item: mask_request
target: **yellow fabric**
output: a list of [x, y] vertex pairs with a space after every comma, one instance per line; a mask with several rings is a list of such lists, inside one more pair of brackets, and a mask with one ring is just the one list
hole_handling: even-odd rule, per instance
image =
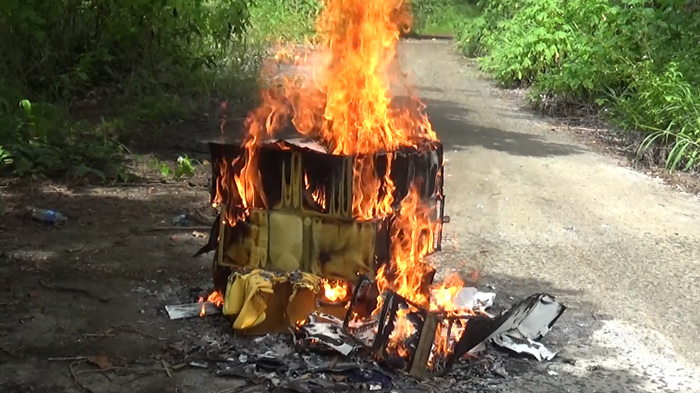
[[344, 280], [354, 282], [357, 278], [358, 273], [373, 275], [376, 228], [372, 223], [348, 223], [337, 220], [326, 220], [317, 218], [312, 221], [312, 241], [311, 264], [310, 269], [312, 273], [327, 278]]
[[269, 237], [269, 241], [270, 245], [269, 250], [270, 264], [269, 269], [278, 271], [291, 272], [300, 268], [303, 252], [303, 242], [304, 238], [303, 227], [303, 220], [300, 216], [287, 213], [271, 212], [269, 216], [270, 222], [269, 226], [270, 230]]
[[304, 320], [315, 310], [317, 295], [320, 290], [321, 278], [312, 274], [301, 272], [301, 278], [293, 283], [293, 289], [286, 310], [289, 323], [292, 326], [298, 322]]
[[256, 326], [265, 320], [267, 307], [266, 298], [273, 293], [273, 284], [271, 280], [261, 274], [263, 270], [257, 269], [247, 274], [241, 275], [235, 274], [227, 285], [226, 294], [222, 311], [224, 315], [234, 315], [238, 314], [233, 324], [233, 329], [245, 329]]
[[[224, 254], [224, 265], [250, 269], [265, 268], [268, 256], [268, 225], [267, 212], [262, 210], [252, 210], [247, 223], [247, 230], [243, 238], [239, 238], [232, 240]], [[228, 227], [224, 230], [231, 231], [232, 229]]]
[[[321, 288], [321, 278], [315, 275], [303, 272], [280, 274], [257, 269], [245, 274], [235, 272], [228, 281], [222, 313], [226, 315], [236, 316], [233, 325], [234, 329], [252, 331], [259, 333], [265, 333], [270, 329], [284, 328], [287, 323], [291, 327], [299, 321], [306, 320], [309, 314], [315, 310], [317, 295]], [[270, 314], [271, 320], [266, 321], [269, 312], [279, 314]], [[275, 301], [274, 297], [280, 295], [284, 297]], [[290, 295], [283, 295], [285, 292]]]

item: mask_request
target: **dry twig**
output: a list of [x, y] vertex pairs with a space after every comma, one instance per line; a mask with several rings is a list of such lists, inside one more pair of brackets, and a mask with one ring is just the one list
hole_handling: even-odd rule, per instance
[[84, 361], [88, 359], [88, 357], [86, 356], [78, 356], [76, 357], [65, 357], [49, 358], [46, 360], [51, 361]]
[[169, 378], [172, 378], [173, 375], [166, 361], [162, 359], [161, 358], [161, 363], [163, 367]]

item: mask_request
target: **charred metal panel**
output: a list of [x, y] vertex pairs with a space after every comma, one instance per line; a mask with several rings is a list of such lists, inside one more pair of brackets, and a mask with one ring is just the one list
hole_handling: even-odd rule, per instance
[[[434, 224], [432, 251], [440, 250], [444, 207], [443, 184], [443, 147], [439, 142], [429, 143], [419, 149], [406, 147], [392, 153], [380, 153], [368, 156], [346, 156], [329, 154], [324, 147], [315, 142], [301, 139], [262, 142], [252, 153], [235, 144], [210, 143], [212, 170], [211, 202], [218, 201], [225, 210], [223, 232], [212, 230], [224, 243], [219, 256], [219, 264], [229, 268], [263, 268], [281, 271], [296, 269], [354, 282], [359, 274], [373, 275], [379, 267], [390, 261], [395, 215], [369, 221], [353, 219], [353, 167], [358, 161], [370, 159], [374, 166], [376, 178], [383, 182], [387, 170], [394, 185], [394, 208], [398, 209], [412, 188], [416, 189], [423, 205], [431, 209], [431, 217]], [[254, 155], [260, 191], [254, 198], [253, 205], [245, 208], [235, 180], [249, 158]], [[211, 238], [208, 250], [215, 248]], [[380, 184], [379, 193], [383, 192], [385, 184]], [[427, 274], [428, 279], [432, 282], [432, 274]]]

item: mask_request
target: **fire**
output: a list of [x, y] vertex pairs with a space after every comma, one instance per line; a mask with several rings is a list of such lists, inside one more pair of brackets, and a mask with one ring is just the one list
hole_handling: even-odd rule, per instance
[[324, 187], [317, 187], [312, 190], [312, 186], [309, 182], [308, 174], [305, 174], [304, 179], [304, 190], [308, 192], [311, 198], [322, 210], [326, 210], [326, 195]]
[[323, 279], [323, 287], [324, 295], [325, 299], [331, 302], [337, 302], [342, 301], [346, 299], [348, 294], [348, 287], [347, 283], [339, 281], [333, 280], [327, 280]]
[[423, 261], [423, 257], [434, 249], [432, 236], [435, 224], [429, 219], [433, 211], [420, 203], [420, 198], [416, 189], [412, 188], [402, 202], [395, 222], [393, 226], [391, 235], [394, 240], [391, 251], [392, 263], [388, 268], [384, 266], [378, 271], [378, 284], [380, 292], [390, 288], [400, 295], [421, 306], [429, 306], [429, 297], [421, 290], [424, 286], [424, 277], [429, 274], [431, 269], [429, 265]]
[[459, 312], [464, 311], [453, 303], [453, 300], [458, 294], [464, 285], [464, 281], [460, 279], [457, 274], [450, 274], [441, 285], [433, 287], [431, 293], [432, 291], [433, 300], [430, 304], [430, 310], [435, 311], [444, 311]]
[[[333, 155], [358, 155], [354, 166], [353, 187], [353, 213], [356, 218], [368, 220], [386, 216], [392, 212], [394, 186], [388, 170], [379, 175], [372, 159], [364, 154], [396, 151], [403, 147], [418, 147], [426, 141], [438, 140], [417, 97], [411, 99], [409, 105], [396, 106], [390, 92], [390, 82], [398, 75], [393, 75], [400, 26], [411, 20], [403, 0], [326, 0], [316, 28], [321, 40], [319, 60], [313, 63], [313, 77], [302, 80], [287, 76], [279, 83], [262, 91], [262, 104], [248, 115], [245, 123], [246, 135], [243, 145], [246, 152], [238, 162], [228, 163], [222, 171], [241, 165], [241, 169], [234, 175], [236, 191], [241, 197], [244, 210], [254, 207], [267, 208], [267, 203], [262, 192], [256, 151], [261, 142], [274, 136], [290, 122], [300, 134], [324, 144]], [[292, 56], [288, 51], [280, 49], [275, 56], [276, 62], [293, 57], [296, 63], [308, 62], [310, 57]], [[217, 193], [226, 191], [223, 185], [217, 185]], [[236, 217], [226, 217], [232, 221]]]
[[222, 307], [224, 302], [223, 297], [221, 293], [217, 291], [213, 291], [206, 299], [203, 297], [199, 297], [198, 303], [202, 303], [200, 311], [200, 318], [206, 315], [206, 303], [213, 303], [217, 307]]
[[[285, 76], [262, 91], [262, 104], [247, 116], [245, 123], [244, 153], [239, 159], [221, 165], [221, 180], [233, 174], [235, 191], [222, 184], [216, 184], [216, 202], [220, 203], [233, 192], [240, 196], [243, 216], [252, 208], [268, 208], [258, 168], [258, 146], [292, 124], [298, 133], [321, 144], [333, 155], [354, 156], [352, 214], [356, 220], [377, 220], [393, 215], [391, 261], [377, 271], [376, 279], [380, 292], [390, 289], [422, 308], [460, 314], [468, 311], [458, 309], [452, 301], [464, 283], [455, 277], [433, 290], [433, 294], [425, 293], [426, 284], [434, 270], [423, 258], [435, 248], [436, 211], [421, 199], [420, 191], [413, 187], [401, 201], [395, 200], [395, 186], [391, 178], [391, 165], [376, 165], [376, 153], [385, 153], [390, 164], [396, 153], [405, 148], [420, 148], [437, 139], [420, 100], [412, 96], [400, 106], [390, 93], [391, 81], [397, 82], [397, 46], [402, 26], [410, 25], [411, 19], [404, 0], [324, 0], [324, 7], [318, 20], [317, 31], [321, 38], [317, 56], [294, 56], [284, 51], [278, 51], [275, 60], [277, 64], [286, 59], [312, 66], [312, 74], [306, 78]], [[391, 337], [392, 347], [401, 355], [407, 354], [403, 343], [416, 329], [407, 317], [409, 310], [399, 310], [395, 330]], [[347, 287], [324, 280], [324, 293], [327, 300], [341, 299], [347, 296]], [[314, 188], [306, 174], [303, 180], [305, 192], [320, 206], [326, 208], [325, 191]], [[450, 339], [441, 325], [438, 329], [436, 352], [445, 352]], [[233, 221], [242, 217], [230, 217], [226, 211], [226, 220]]]

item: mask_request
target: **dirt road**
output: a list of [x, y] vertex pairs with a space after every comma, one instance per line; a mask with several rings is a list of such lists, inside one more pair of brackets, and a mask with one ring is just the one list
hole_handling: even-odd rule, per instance
[[536, 291], [548, 291], [565, 300], [571, 307], [556, 327], [552, 339], [576, 361], [575, 365], [556, 363], [544, 368], [559, 374], [551, 376], [541, 370], [525, 373], [523, 380], [504, 384], [516, 391], [548, 392], [581, 391], [593, 392], [670, 391], [700, 391], [700, 373], [691, 364], [700, 364], [700, 237], [700, 204], [697, 198], [680, 193], [652, 178], [618, 165], [618, 160], [597, 155], [566, 134], [555, 132], [548, 122], [531, 115], [516, 103], [497, 98], [497, 91], [452, 50], [450, 41], [408, 41], [403, 44], [403, 60], [427, 105], [432, 123], [446, 146], [446, 206], [453, 223], [449, 224], [453, 247], [440, 258], [446, 266], [472, 265], [482, 270], [498, 290], [522, 295]]
[[[692, 365], [700, 363], [700, 223], [700, 204], [696, 198], [675, 191], [653, 179], [618, 165], [617, 160], [597, 155], [565, 133], [552, 131], [552, 126], [520, 109], [519, 104], [499, 98], [498, 92], [469, 63], [453, 52], [449, 41], [407, 41], [400, 44], [403, 63], [428, 106], [429, 116], [447, 149], [446, 212], [452, 219], [446, 234], [445, 251], [436, 257], [442, 271], [478, 269], [483, 274], [482, 283], [494, 285], [500, 304], [536, 292], [545, 291], [562, 299], [570, 307], [545, 340], [549, 347], [563, 352], [551, 362], [539, 363], [528, 358], [507, 357], [506, 377], [488, 382], [488, 392], [700, 392], [700, 371]], [[206, 206], [208, 168], [203, 168], [192, 181], [162, 184], [156, 174], [152, 181], [127, 187], [71, 187], [41, 183], [0, 189], [4, 204], [19, 207], [30, 205], [53, 208], [70, 217], [64, 228], [38, 227], [16, 216], [0, 214], [0, 392], [220, 392], [242, 385], [190, 366], [168, 374], [161, 359], [193, 359], [187, 350], [224, 342], [231, 336], [224, 320], [215, 316], [185, 321], [168, 321], [162, 306], [190, 300], [210, 286], [210, 254], [194, 260], [191, 255], [206, 239], [194, 229], [154, 230], [157, 226], [168, 225], [172, 216]], [[210, 133], [203, 119], [201, 127], [152, 146], [159, 158], [173, 160], [179, 153], [207, 159], [206, 147], [199, 142]], [[447, 385], [456, 386], [447, 378], [438, 391], [450, 391]], [[217, 355], [208, 353], [197, 358], [200, 363]], [[89, 365], [84, 357], [102, 355]]]

